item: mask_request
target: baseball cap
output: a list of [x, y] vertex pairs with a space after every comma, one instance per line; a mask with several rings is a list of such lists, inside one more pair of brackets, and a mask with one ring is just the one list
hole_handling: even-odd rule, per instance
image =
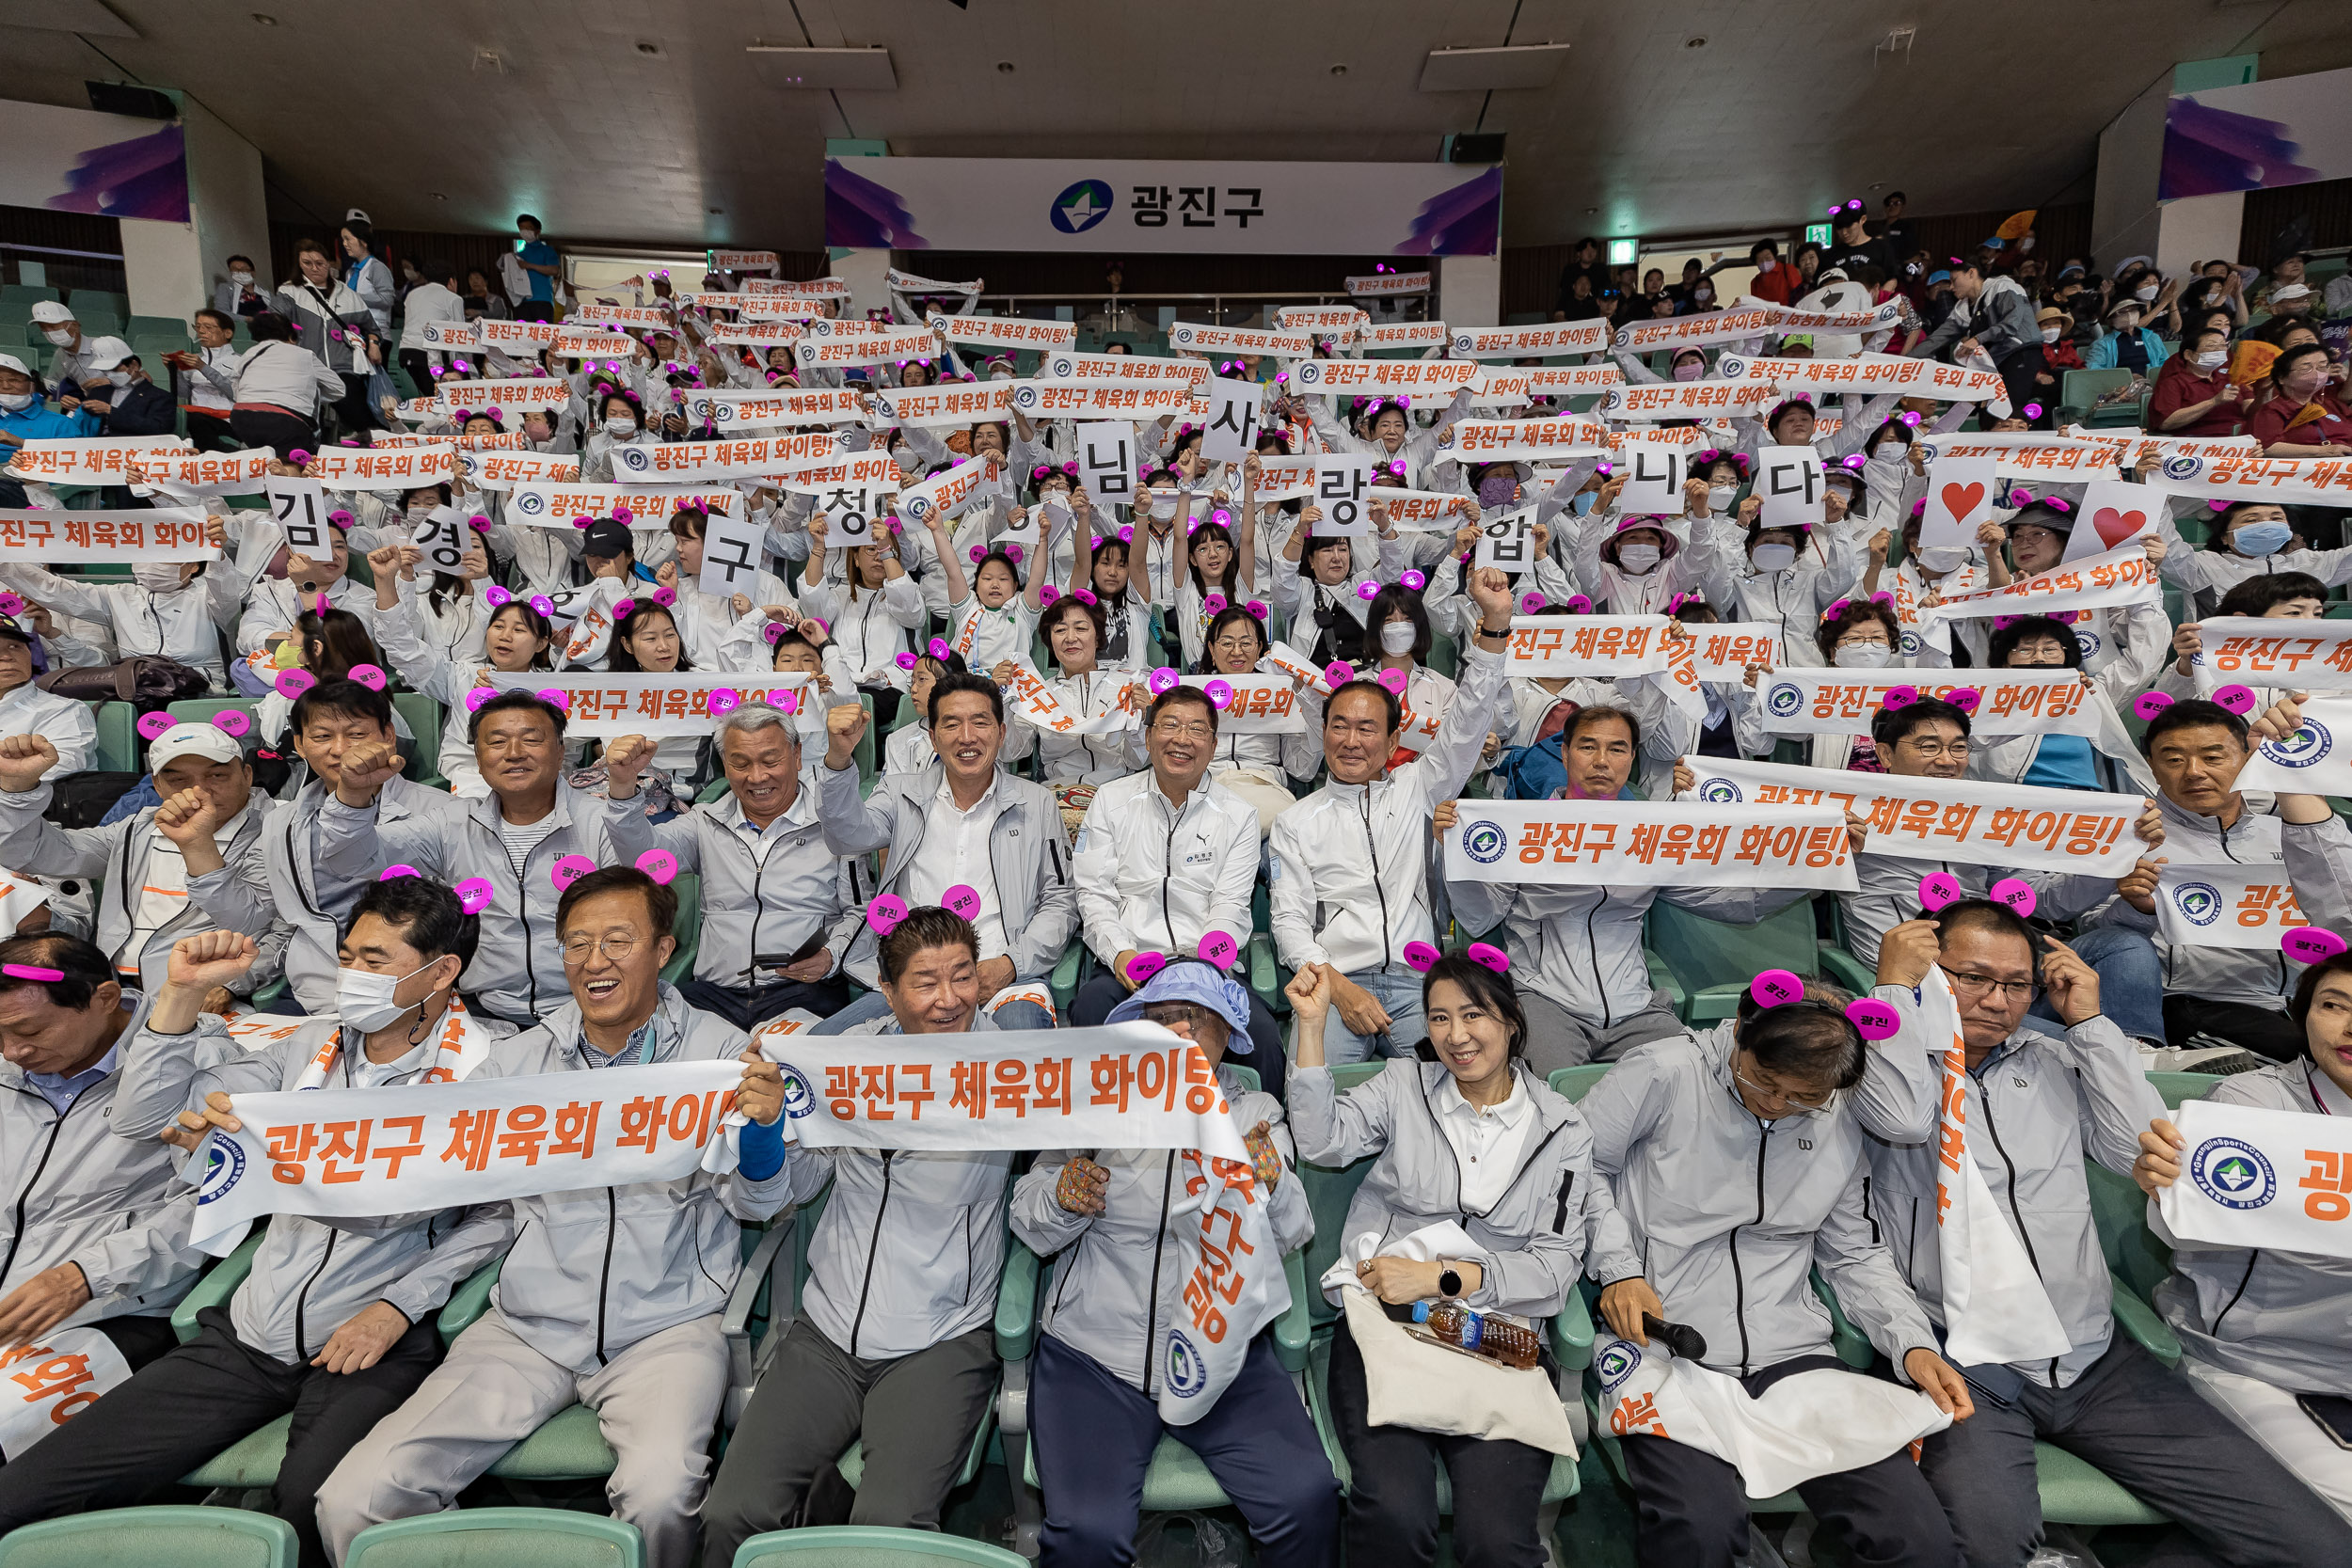
[[59, 302], [49, 300], [35, 302], [31, 310], [31, 319], [39, 324], [51, 325], [66, 323], [75, 319], [71, 309]]
[[158, 736], [151, 744], [149, 755], [150, 772], [156, 772], [179, 757], [195, 755], [218, 764], [240, 760], [244, 754], [239, 741], [211, 722], [182, 722], [174, 725]]
[[372, 223], [370, 216], [364, 210], [355, 207], [347, 210], [344, 222], [356, 221]]
[[13, 616], [0, 614], [0, 638], [16, 641], [28, 646], [32, 645], [33, 640], [31, 632]]
[[2128, 295], [2112, 302], [2103, 315], [2102, 320], [2110, 320], [2119, 313], [2127, 309], [2136, 313], [2143, 310], [2143, 302]]
[[1248, 1032], [1250, 1014], [1249, 994], [1240, 984], [1203, 960], [1171, 962], [1110, 1011], [1105, 1022], [1112, 1024], [1139, 1020], [1148, 1006], [1172, 1003], [1189, 1003], [1208, 1008], [1224, 1020], [1235, 1037], [1228, 1052], [1246, 1054], [1251, 1049]]
[[582, 548], [584, 557], [611, 558], [633, 551], [633, 541], [628, 527], [612, 518], [603, 518], [594, 522], [586, 531]]
[[1948, 270], [1939, 269], [1930, 273], [1927, 277], [1927, 282], [1931, 284], [1942, 281], [1950, 281], [1952, 275]]
[[17, 372], [30, 377], [33, 373], [21, 358], [11, 354], [0, 354], [0, 368]]
[[2306, 285], [2301, 283], [2289, 283], [2273, 290], [2269, 296], [2273, 302], [2294, 300], [2309, 297], [2313, 292]]
[[101, 371], [110, 371], [135, 356], [130, 344], [119, 337], [100, 337], [90, 341], [88, 347], [92, 368]]

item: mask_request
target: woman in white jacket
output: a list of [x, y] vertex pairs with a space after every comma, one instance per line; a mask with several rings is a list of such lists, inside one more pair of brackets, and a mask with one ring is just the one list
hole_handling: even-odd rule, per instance
[[800, 604], [803, 613], [825, 621], [842, 657], [862, 687], [877, 693], [877, 718], [886, 723], [892, 715], [881, 705], [885, 691], [891, 704], [909, 688], [908, 673], [900, 662], [912, 635], [920, 631], [928, 615], [919, 593], [899, 557], [897, 535], [881, 533], [875, 542], [842, 550], [849, 571], [842, 580], [829, 579], [826, 520], [821, 515], [809, 517], [807, 530], [812, 545], [803, 572]]
[[1812, 637], [1820, 619], [1831, 604], [1848, 595], [1860, 581], [1863, 553], [1851, 538], [1834, 530], [1784, 526], [1766, 529], [1760, 525], [1761, 499], [1752, 496], [1740, 505], [1746, 539], [1730, 563], [1717, 556], [1710, 568], [1708, 594], [1710, 604], [1737, 609], [1736, 620], [1779, 624], [1783, 630], [1782, 644], [1791, 663], [1815, 664], [1820, 659]]

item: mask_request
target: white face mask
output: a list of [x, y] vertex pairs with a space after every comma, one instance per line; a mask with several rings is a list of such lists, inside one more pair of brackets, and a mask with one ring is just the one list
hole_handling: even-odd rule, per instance
[[0, 408], [11, 412], [20, 411], [31, 405], [34, 400], [33, 395], [29, 393], [0, 394]]
[[1696, 361], [1687, 361], [1675, 364], [1672, 372], [1675, 381], [1694, 381], [1703, 378], [1706, 368], [1703, 363]]
[[1756, 263], [1759, 274], [1769, 274], [1776, 270], [1778, 263], [1774, 257], [1768, 255], [1757, 260]]
[[1708, 499], [1710, 511], [1725, 511], [1732, 503], [1737, 492], [1737, 485], [1725, 484], [1709, 486]]
[[428, 520], [434, 508], [433, 503], [416, 503], [405, 508], [405, 515], [412, 524], [421, 524]]
[[1888, 663], [1892, 651], [1886, 644], [1855, 642], [1839, 645], [1834, 652], [1834, 663], [1842, 668], [1880, 668]]
[[1693, 290], [1692, 294], [1694, 302], [1704, 304], [1711, 302], [1714, 297], [1712, 288], [1701, 286]]
[[60, 346], [70, 345], [72, 341], [72, 335], [70, 331], [60, 328], [45, 328], [43, 334], [44, 338], [53, 344]]
[[135, 563], [132, 569], [133, 579], [136, 585], [151, 593], [168, 592], [181, 587], [181, 566], [174, 562]]
[[1618, 562], [1623, 570], [1634, 576], [1646, 575], [1658, 565], [1662, 555], [1660, 546], [1647, 544], [1630, 544], [1619, 547]]
[[1956, 569], [1967, 561], [1968, 553], [1964, 547], [1943, 546], [1923, 547], [1919, 552], [1920, 563], [1925, 569], [1941, 573]]
[[384, 1029], [416, 1005], [404, 1006], [395, 1001], [395, 990], [402, 982], [432, 965], [428, 964], [401, 976], [346, 968], [338, 969], [336, 988], [338, 1010], [342, 1022], [364, 1035]]
[[2152, 301], [2156, 298], [2159, 292], [2158, 287], [2153, 283], [2139, 287], [2136, 292], [2136, 297], [2142, 301]]
[[1384, 653], [1391, 656], [1403, 656], [1410, 651], [1416, 639], [1416, 627], [1408, 621], [1391, 621], [1380, 627], [1380, 642]]
[[255, 280], [255, 275], [247, 271], [232, 271], [229, 276], [231, 282], [241, 288], [250, 286]]
[[1782, 571], [1793, 566], [1796, 559], [1796, 551], [1793, 546], [1777, 543], [1769, 543], [1757, 546], [1751, 555], [1752, 566], [1758, 572], [1769, 573]]
[[2058, 341], [2060, 335], [2059, 329], [2055, 327], [2041, 329], [2041, 339], [2045, 344], [2054, 343]]
[[1896, 464], [1903, 460], [1905, 450], [1901, 443], [1893, 441], [1882, 443], [1871, 451], [1870, 456], [1873, 461], [1883, 464]]
[[2227, 360], [2227, 354], [2222, 351], [2209, 351], [2189, 356], [2190, 363], [2203, 370], [2210, 371], [2220, 368]]
[[902, 476], [911, 476], [919, 469], [919, 462], [912, 449], [901, 447], [893, 449], [893, 460]]
[[1165, 521], [1173, 517], [1178, 508], [1178, 502], [1172, 498], [1155, 498], [1151, 504], [1151, 515], [1156, 520]]
[[122, 370], [115, 370], [107, 372], [110, 384], [117, 387], [126, 387], [132, 384], [133, 378], [132, 372]]
[[609, 435], [619, 439], [625, 439], [634, 435], [638, 428], [635, 420], [626, 416], [612, 416], [604, 420], [604, 428]]

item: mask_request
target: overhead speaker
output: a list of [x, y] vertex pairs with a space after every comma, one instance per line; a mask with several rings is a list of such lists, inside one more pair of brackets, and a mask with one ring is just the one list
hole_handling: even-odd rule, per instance
[[1441, 150], [1441, 161], [1458, 164], [1488, 165], [1503, 163], [1505, 136], [1502, 133], [1487, 134], [1460, 134], [1447, 136]]
[[180, 107], [167, 94], [152, 88], [124, 84], [87, 81], [86, 86], [91, 107], [98, 112], [161, 120], [170, 120], [180, 118]]

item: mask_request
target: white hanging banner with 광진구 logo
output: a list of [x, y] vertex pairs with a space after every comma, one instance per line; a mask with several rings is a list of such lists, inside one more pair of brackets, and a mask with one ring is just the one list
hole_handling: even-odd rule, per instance
[[1502, 167], [1445, 164], [1224, 162], [1180, 160], [903, 158], [853, 156], [826, 160], [826, 244], [831, 246], [919, 252], [928, 249], [1038, 252], [1287, 254], [1417, 257], [1496, 253], [1500, 231]]
[[2195, 1100], [2183, 1103], [2173, 1119], [2185, 1143], [2179, 1178], [2161, 1193], [2156, 1205], [2165, 1227], [2175, 1237], [2236, 1246], [2352, 1259], [2352, 1118], [2281, 1111]]

